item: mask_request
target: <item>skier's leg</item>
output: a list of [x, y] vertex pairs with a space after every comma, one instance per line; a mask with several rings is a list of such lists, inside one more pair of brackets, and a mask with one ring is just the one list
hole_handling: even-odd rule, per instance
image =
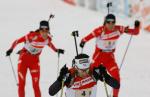
[[93, 53], [92, 63], [91, 67], [93, 68], [99, 66], [99, 65], [101, 61], [101, 53], [98, 48], [96, 48], [94, 54]]
[[[114, 56], [111, 60], [106, 62], [105, 65], [106, 69], [107, 69], [111, 76], [117, 80], [118, 80], [118, 81], [120, 85], [120, 77], [118, 65], [116, 63], [114, 59]], [[119, 93], [119, 89], [113, 89], [113, 97], [118, 97]]]
[[21, 59], [18, 64], [18, 82], [19, 80], [18, 89], [18, 93], [19, 97], [25, 97], [25, 87], [26, 77], [27, 69], [27, 65], [23, 64], [21, 61]]
[[38, 63], [34, 63], [36, 64], [31, 64], [30, 68], [30, 72], [32, 77], [32, 82], [34, 91], [35, 97], [41, 97], [41, 93], [39, 85], [40, 73], [40, 65], [39, 67]]
[[[119, 81], [119, 85], [120, 83], [120, 78], [119, 69], [117, 67], [115, 70], [109, 71], [109, 72], [113, 78], [114, 78]], [[113, 89], [113, 97], [118, 97], [119, 93], [119, 89]], [[115, 69], [115, 66], [114, 67]], [[112, 66], [112, 68], [113, 68], [113, 67]]]

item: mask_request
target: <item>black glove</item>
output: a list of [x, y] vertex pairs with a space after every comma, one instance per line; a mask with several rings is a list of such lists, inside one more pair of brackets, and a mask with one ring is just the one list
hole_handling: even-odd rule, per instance
[[7, 49], [6, 56], [10, 56], [13, 51], [13, 49], [9, 49], [8, 51]]
[[105, 67], [101, 65], [98, 67], [94, 67], [93, 72], [93, 74], [96, 80], [100, 80], [99, 79], [102, 81], [103, 81], [103, 77], [108, 74], [107, 73], [107, 72]]
[[50, 18], [54, 18], [55, 15], [51, 14], [50, 17]]
[[135, 20], [134, 27], [136, 28], [140, 26], [140, 21], [139, 20]]
[[80, 46], [82, 49], [84, 47], [85, 43], [86, 42], [81, 41]]
[[129, 27], [130, 26], [126, 26], [124, 30], [125, 33], [128, 33]]
[[64, 54], [64, 50], [62, 49], [57, 49], [57, 52], [60, 54]]
[[[69, 74], [68, 66], [67, 68], [65, 64], [61, 69], [60, 72], [60, 73], [57, 80], [61, 82], [62, 82], [62, 80], [66, 77], [68, 77], [67, 74]], [[66, 78], [66, 79], [67, 79], [68, 78]]]
[[101, 75], [100, 77], [100, 72], [98, 67], [94, 67], [93, 71], [93, 75], [96, 80], [100, 80], [98, 79], [103, 80], [101, 77], [100, 79]]
[[102, 65], [99, 66], [100, 72], [100, 73], [104, 75], [107, 74], [106, 68]]

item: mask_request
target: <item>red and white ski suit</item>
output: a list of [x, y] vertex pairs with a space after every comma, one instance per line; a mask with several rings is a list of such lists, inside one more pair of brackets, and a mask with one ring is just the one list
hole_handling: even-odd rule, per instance
[[[93, 76], [94, 75], [88, 74], [86, 75], [88, 76], [82, 77], [81, 77], [75, 74], [75, 70], [76, 72], [75, 68], [71, 68], [73, 69], [70, 69], [70, 71], [74, 76], [73, 83], [72, 81], [70, 85], [68, 89], [68, 86], [65, 93], [66, 95], [66, 97], [96, 97], [97, 87], [97, 82]], [[93, 68], [91, 66], [89, 69], [90, 73], [91, 72]]]
[[39, 86], [40, 72], [39, 55], [41, 54], [42, 50], [43, 49], [45, 45], [47, 45], [51, 48], [56, 52], [57, 50], [51, 41], [51, 37], [49, 35], [48, 38], [46, 40], [42, 38], [41, 34], [38, 32], [30, 32], [30, 33], [14, 41], [11, 47], [11, 49], [14, 49], [15, 48], [17, 44], [24, 42], [25, 44], [25, 45], [21, 51], [20, 54], [18, 64], [18, 81], [19, 79], [18, 93], [19, 97], [25, 97], [25, 87], [26, 79], [27, 69], [31, 70], [30, 71], [30, 73], [32, 77], [32, 81], [35, 97], [41, 97], [41, 94]]
[[[139, 34], [139, 30], [140, 30], [138, 27], [133, 29], [131, 29], [118, 25], [116, 25], [113, 30], [108, 30], [105, 26], [101, 26], [95, 29], [94, 30], [94, 31], [82, 39], [83, 42], [87, 42], [92, 39], [96, 37], [96, 46], [95, 51], [93, 55], [93, 61], [94, 61], [92, 65], [92, 66], [96, 66], [96, 67], [102, 63], [106, 68], [112, 77], [116, 79], [120, 82], [120, 78], [119, 69], [114, 57], [114, 53], [116, 46], [117, 41], [121, 35], [125, 32], [125, 33], [133, 35], [137, 35]], [[114, 97], [118, 97], [119, 91], [119, 89], [113, 89], [113, 95]]]

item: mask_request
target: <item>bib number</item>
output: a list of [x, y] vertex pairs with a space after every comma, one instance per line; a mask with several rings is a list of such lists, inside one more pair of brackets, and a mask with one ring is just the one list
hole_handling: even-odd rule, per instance
[[40, 53], [42, 49], [40, 48], [33, 47], [31, 44], [26, 44], [25, 47], [31, 54], [36, 54]]
[[76, 97], [90, 97], [92, 90], [91, 92], [91, 87], [90, 89], [78, 90], [76, 90]]
[[108, 49], [111, 49], [115, 46], [116, 42], [117, 41], [109, 40], [104, 42], [104, 47]]
[[32, 54], [36, 54], [40, 52], [41, 50], [38, 48], [33, 47], [29, 47], [29, 49]]
[[98, 47], [99, 48], [103, 50], [105, 50], [108, 51], [106, 50], [110, 51], [114, 49], [115, 49], [117, 41], [118, 40], [107, 40], [97, 39], [96, 43]]

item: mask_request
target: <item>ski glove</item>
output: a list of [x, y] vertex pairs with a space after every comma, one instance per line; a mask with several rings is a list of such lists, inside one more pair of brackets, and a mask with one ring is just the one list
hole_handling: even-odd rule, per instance
[[[60, 72], [59, 77], [56, 79], [61, 82], [63, 81], [61, 80], [65, 80], [66, 82], [67, 77], [68, 77], [67, 74], [69, 74], [68, 66], [67, 68], [65, 64], [61, 69]], [[66, 79], [65, 79], [65, 78], [66, 78]]]
[[134, 24], [135, 29], [136, 28], [140, 26], [140, 21], [138, 20], [136, 20]]
[[60, 54], [64, 54], [64, 50], [62, 49], [57, 49], [57, 52]]
[[108, 74], [107, 73], [107, 72], [105, 67], [101, 65], [98, 67], [94, 67], [93, 72], [93, 74], [96, 80], [100, 80], [99, 79], [102, 81], [103, 81], [103, 77]]
[[9, 49], [8, 51], [7, 49], [6, 56], [10, 56], [13, 51], [13, 49]]
[[80, 46], [82, 49], [84, 47], [85, 43], [86, 42], [81, 41]]

